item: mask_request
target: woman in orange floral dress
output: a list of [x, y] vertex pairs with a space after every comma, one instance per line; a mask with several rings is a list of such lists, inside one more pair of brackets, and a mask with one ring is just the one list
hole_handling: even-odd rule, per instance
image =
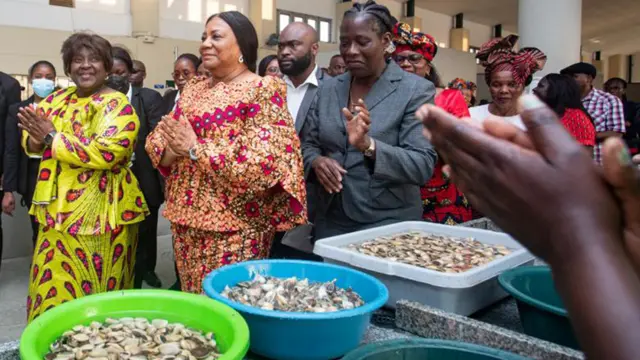
[[165, 117], [147, 140], [146, 148], [154, 164], [166, 177], [166, 195], [167, 207], [164, 215], [172, 224], [176, 261], [183, 291], [202, 293], [202, 279], [211, 271], [227, 264], [267, 257], [275, 231], [285, 231], [306, 222], [306, 195], [300, 146], [286, 102], [286, 85], [282, 80], [271, 77], [262, 78], [255, 74], [258, 43], [256, 32], [249, 20], [239, 12], [223, 12], [208, 19], [200, 50], [204, 65], [213, 74], [210, 79], [195, 78], [186, 86], [174, 112]]

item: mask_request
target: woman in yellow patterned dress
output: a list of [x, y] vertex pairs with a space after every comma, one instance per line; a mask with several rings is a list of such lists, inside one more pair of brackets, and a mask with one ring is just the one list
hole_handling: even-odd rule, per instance
[[258, 42], [255, 30], [248, 19], [238, 12], [225, 12], [213, 16], [208, 20], [200, 49], [204, 64], [213, 77], [194, 79], [186, 86], [172, 115], [164, 118], [147, 140], [146, 147], [152, 161], [166, 177], [166, 210], [164, 215], [172, 224], [176, 261], [183, 291], [198, 293], [202, 292], [202, 282], [207, 273], [226, 264], [267, 257], [275, 231], [285, 231], [306, 222], [306, 196], [300, 145], [286, 102], [286, 85], [281, 79], [269, 76], [262, 78], [255, 74]]
[[143, 220], [148, 210], [136, 179], [128, 168], [135, 145], [139, 122], [125, 95], [108, 88], [104, 84], [113, 62], [110, 43], [99, 36], [77, 33], [66, 40], [61, 48], [65, 71], [78, 86], [61, 90], [44, 99], [36, 108], [21, 108], [18, 116], [23, 133], [22, 143], [27, 153], [41, 155], [42, 159], [30, 214], [35, 216], [40, 226], [32, 263], [27, 309], [29, 322], [56, 305], [87, 295], [132, 287], [138, 223]]

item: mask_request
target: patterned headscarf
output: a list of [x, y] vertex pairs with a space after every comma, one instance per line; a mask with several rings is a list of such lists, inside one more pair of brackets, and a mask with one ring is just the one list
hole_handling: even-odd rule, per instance
[[393, 42], [395, 46], [395, 54], [409, 50], [419, 53], [424, 56], [428, 62], [432, 62], [437, 52], [438, 48], [434, 38], [430, 35], [419, 32], [413, 32], [411, 26], [408, 24], [399, 22], [394, 26], [393, 33]]
[[448, 84], [448, 88], [461, 90], [470, 89], [469, 84], [470, 83], [466, 81], [463, 79], [459, 78], [455, 78]]
[[510, 35], [504, 38], [496, 38], [484, 44], [476, 55], [476, 57], [485, 68], [485, 77], [487, 84], [490, 84], [491, 73], [498, 71], [511, 71], [516, 82], [523, 85], [526, 85], [531, 75], [540, 70], [546, 60], [546, 56], [543, 52], [536, 48], [524, 48], [516, 53], [513, 49], [519, 38], [517, 35]]
[[470, 81], [467, 84], [469, 89], [471, 89], [473, 91], [477, 90], [477, 86], [474, 82]]

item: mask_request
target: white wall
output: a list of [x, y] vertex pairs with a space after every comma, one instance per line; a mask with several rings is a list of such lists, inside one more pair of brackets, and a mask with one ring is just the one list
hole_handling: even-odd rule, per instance
[[492, 27], [482, 24], [476, 23], [469, 21], [464, 21], [464, 28], [468, 29], [470, 38], [469, 43], [470, 46], [479, 47], [486, 42], [492, 39], [493, 37], [492, 35], [493, 31]]
[[159, 13], [159, 37], [195, 41], [200, 39], [204, 28], [204, 23], [209, 16], [223, 11], [229, 11], [234, 10], [239, 11], [248, 16], [249, 6], [249, 0], [160, 0]]
[[450, 40], [450, 31], [452, 23], [452, 17], [448, 15], [434, 12], [429, 10], [416, 7], [415, 10], [415, 15], [422, 20], [421, 32], [426, 33], [434, 37], [438, 44], [444, 43], [448, 48]]
[[477, 75], [476, 70], [475, 56], [473, 54], [448, 48], [440, 48], [434, 60], [434, 63], [445, 86], [450, 81], [457, 77], [463, 78], [468, 81], [475, 81]]
[[104, 35], [130, 35], [131, 29], [130, 0], [76, 0], [76, 8], [69, 8], [49, 5], [49, 0], [0, 0], [0, 25], [54, 30], [69, 31], [89, 30]]

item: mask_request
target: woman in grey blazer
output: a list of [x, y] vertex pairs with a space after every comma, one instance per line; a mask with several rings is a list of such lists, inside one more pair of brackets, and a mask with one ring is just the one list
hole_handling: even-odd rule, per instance
[[319, 90], [319, 96], [310, 111], [301, 137], [306, 179], [317, 184], [318, 191], [316, 200], [315, 234], [318, 239], [401, 221], [421, 219], [422, 207], [419, 188], [431, 177], [436, 159], [436, 152], [422, 134], [421, 124], [416, 120], [415, 112], [421, 105], [434, 100], [435, 88], [431, 83], [413, 74], [405, 72], [396, 64], [387, 60], [393, 49], [391, 32], [396, 21], [385, 7], [370, 1], [365, 4], [356, 3], [345, 14], [341, 27], [340, 52], [346, 63], [348, 72], [338, 77], [327, 80]]

